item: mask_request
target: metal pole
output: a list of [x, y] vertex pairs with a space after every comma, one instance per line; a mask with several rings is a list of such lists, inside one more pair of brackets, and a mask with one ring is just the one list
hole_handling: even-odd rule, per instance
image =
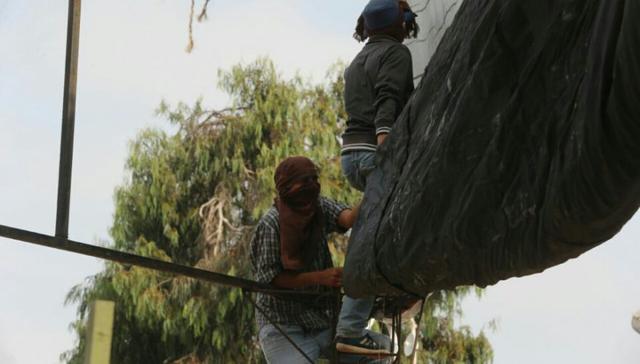
[[169, 273], [177, 274], [225, 286], [239, 288], [254, 292], [259, 292], [276, 296], [287, 297], [294, 299], [312, 298], [322, 296], [316, 291], [300, 291], [281, 289], [257, 282], [241, 278], [178, 264], [102, 247], [69, 240], [65, 238], [59, 238], [3, 225], [0, 225], [0, 236], [29, 243], [56, 249], [108, 260], [124, 264], [132, 265]]
[[81, 0], [69, 0], [65, 71], [62, 124], [59, 171], [56, 225], [55, 236], [61, 238], [67, 238], [68, 234], [72, 165], [75, 115], [79, 38]]
[[[209, 282], [232, 287], [242, 288], [254, 291], [271, 291], [272, 287], [252, 281], [209, 271], [137, 255], [93, 245], [86, 244], [65, 239], [50, 236], [2, 225], [0, 225], [0, 236], [48, 247], [109, 260], [123, 264], [128, 264], [170, 273], [179, 274], [192, 278], [204, 280]], [[283, 291], [273, 290], [275, 292], [285, 294], [287, 293]], [[289, 291], [293, 293], [300, 295], [301, 292]]]

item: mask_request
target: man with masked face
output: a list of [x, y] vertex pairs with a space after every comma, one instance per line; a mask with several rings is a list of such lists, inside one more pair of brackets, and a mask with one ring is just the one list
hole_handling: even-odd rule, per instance
[[[276, 170], [274, 179], [278, 194], [273, 206], [265, 214], [257, 225], [250, 247], [251, 261], [255, 279], [259, 282], [266, 283], [281, 288], [325, 291], [341, 285], [342, 268], [333, 268], [326, 237], [333, 232], [344, 233], [352, 226], [357, 214], [357, 209], [350, 209], [345, 205], [320, 196], [317, 167], [306, 157], [290, 157], [281, 162]], [[319, 307], [291, 299], [281, 298], [258, 293], [257, 305], [265, 311], [267, 317], [256, 309], [256, 317], [259, 333], [259, 342], [268, 363], [303, 363], [307, 361], [273, 324], [277, 324], [300, 348], [310, 358], [315, 361], [323, 350], [331, 345], [331, 319], [328, 307]]]

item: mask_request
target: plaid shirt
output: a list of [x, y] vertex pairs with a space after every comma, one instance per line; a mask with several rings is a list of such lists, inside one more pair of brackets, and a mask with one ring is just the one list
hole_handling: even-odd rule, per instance
[[[262, 283], [270, 284], [275, 277], [284, 271], [281, 261], [280, 252], [279, 213], [275, 207], [271, 207], [257, 225], [251, 244], [250, 256], [255, 280]], [[298, 325], [307, 330], [323, 329], [329, 327], [330, 321], [328, 309], [314, 308], [299, 302], [278, 298], [263, 294], [258, 294], [257, 303], [275, 323], [281, 324]], [[338, 215], [348, 206], [320, 196], [320, 205], [325, 218], [325, 225], [319, 254], [314, 259], [303, 271], [307, 272], [323, 270], [332, 267], [332, 261], [327, 242], [328, 233], [337, 232], [343, 233], [347, 231], [337, 224]], [[261, 313], [256, 310], [256, 318], [259, 329], [270, 322]], [[305, 290], [320, 290], [324, 287], [306, 287]]]

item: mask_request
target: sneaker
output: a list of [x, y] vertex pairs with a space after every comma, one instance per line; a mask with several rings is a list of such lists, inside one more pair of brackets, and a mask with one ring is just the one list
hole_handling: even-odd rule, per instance
[[363, 335], [364, 336], [349, 338], [351, 337], [338, 337], [336, 340], [336, 348], [338, 352], [345, 353], [369, 355], [383, 354], [384, 355], [390, 355], [389, 350], [383, 347], [367, 334]]

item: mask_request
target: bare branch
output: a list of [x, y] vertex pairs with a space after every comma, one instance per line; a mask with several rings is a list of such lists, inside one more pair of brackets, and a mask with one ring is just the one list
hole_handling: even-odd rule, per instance
[[[193, 23], [195, 12], [195, 0], [191, 0], [189, 20], [188, 27], [188, 42], [187, 46], [185, 50], [187, 53], [191, 53], [193, 51], [195, 44], [193, 36]], [[197, 18], [197, 22], [202, 22], [208, 19], [207, 11], [210, 0], [205, 0]]]
[[224, 251], [229, 241], [234, 239], [229, 239], [228, 233], [238, 234], [244, 230], [245, 226], [234, 226], [229, 217], [231, 206], [230, 206], [232, 198], [228, 190], [223, 184], [219, 184], [216, 188], [214, 195], [211, 199], [200, 207], [199, 211], [199, 215], [202, 220], [202, 228], [203, 239], [205, 246], [205, 261], [217, 256]]
[[210, 0], [205, 0], [205, 1], [202, 8], [200, 13], [197, 19], [198, 21], [199, 22], [203, 22], [201, 21], [207, 20], [208, 16], [207, 15], [207, 8]]
[[193, 22], [194, 14], [195, 0], [191, 0], [190, 13], [188, 27], [188, 44], [185, 50], [187, 53], [191, 53], [194, 47], [193, 34]]

